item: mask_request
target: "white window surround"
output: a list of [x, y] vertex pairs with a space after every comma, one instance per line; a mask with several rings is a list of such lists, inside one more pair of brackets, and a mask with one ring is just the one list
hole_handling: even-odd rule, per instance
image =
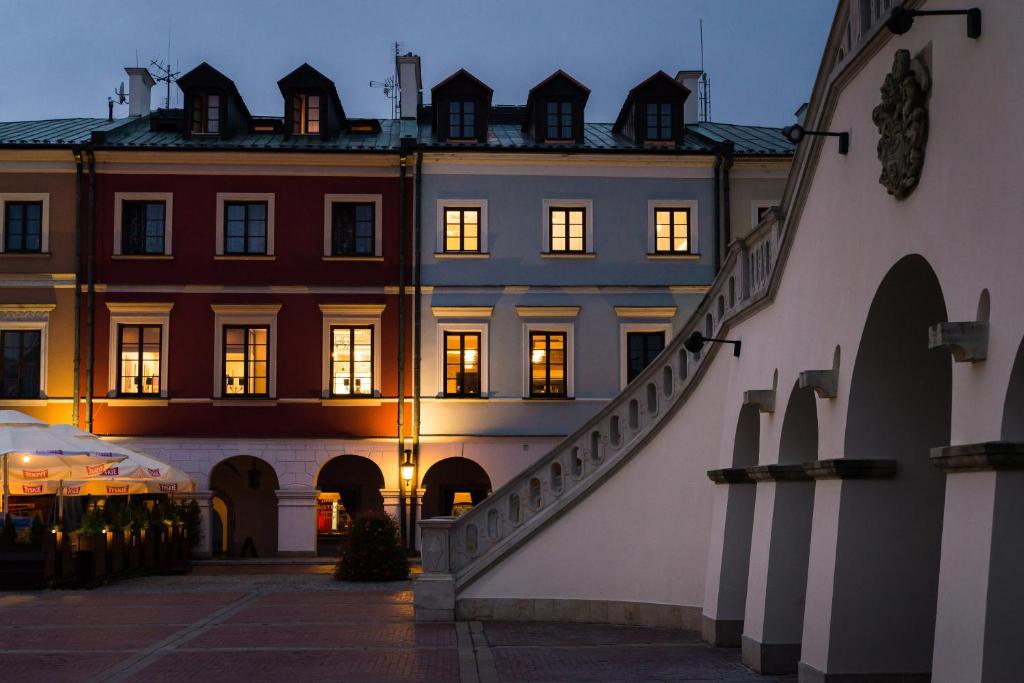
[[[700, 254], [699, 227], [700, 226], [697, 199], [664, 199], [662, 200], [649, 200], [647, 210], [648, 235], [647, 250], [648, 256], [664, 258], [692, 258]], [[689, 209], [688, 235], [689, 251], [683, 254], [675, 254], [656, 251], [656, 232], [655, 213], [656, 209], [677, 209], [680, 208]]]
[[[438, 322], [437, 327], [437, 370], [436, 397], [445, 398], [445, 383], [446, 379], [445, 368], [445, 332], [476, 332], [480, 334], [480, 394], [479, 398], [485, 398], [489, 396], [489, 345], [488, 341], [489, 331], [489, 323], [485, 322], [473, 323], [458, 323]], [[459, 397], [452, 397], [447, 400], [459, 400]]]
[[[457, 256], [480, 257], [489, 253], [488, 242], [488, 199], [478, 199], [443, 198], [436, 201], [436, 239], [435, 256]], [[445, 246], [445, 212], [446, 208], [479, 208], [479, 252], [468, 252], [446, 251]]]
[[6, 203], [11, 202], [41, 202], [41, 234], [40, 253], [49, 254], [49, 193], [0, 193], [0, 253], [4, 253], [6, 242], [6, 224], [7, 216]]
[[383, 256], [382, 245], [382, 194], [324, 194], [324, 247], [323, 256], [341, 260], [349, 259], [356, 260], [367, 256], [336, 256], [332, 254], [332, 219], [333, 213], [332, 204], [337, 203], [372, 203], [374, 207], [374, 258]]
[[[594, 234], [594, 220], [593, 201], [589, 199], [576, 199], [546, 198], [542, 201], [542, 211], [541, 222], [542, 230], [541, 255], [555, 255], [566, 258], [585, 258], [595, 253]], [[550, 251], [550, 211], [553, 208], [585, 208], [585, 252], [554, 252]]]
[[[319, 304], [323, 316], [322, 331], [322, 368], [321, 397], [326, 400], [347, 400], [358, 401], [381, 397], [381, 349], [382, 345], [381, 330], [382, 314], [385, 308], [385, 304]], [[330, 391], [331, 361], [331, 335], [330, 330], [332, 326], [371, 326], [373, 331], [373, 387], [372, 394], [368, 396], [352, 395], [332, 395]]]
[[566, 398], [572, 399], [575, 395], [574, 388], [574, 323], [568, 322], [539, 322], [523, 322], [522, 327], [522, 359], [521, 364], [523, 376], [522, 389], [523, 400], [547, 401], [552, 399], [545, 399], [531, 398], [530, 393], [530, 332], [564, 332], [566, 336]]
[[[223, 329], [225, 325], [249, 325], [269, 327], [268, 353], [269, 373], [269, 388], [267, 400], [275, 400], [277, 396], [277, 379], [278, 375], [277, 358], [277, 344], [278, 340], [277, 319], [281, 304], [257, 304], [253, 305], [211, 304], [214, 315], [214, 362], [213, 395], [215, 399], [223, 399], [223, 372], [224, 368]], [[228, 401], [244, 403], [249, 398], [227, 398]]]
[[224, 256], [224, 218], [225, 202], [267, 202], [266, 255], [258, 254], [236, 255], [242, 259], [262, 258], [274, 255], [275, 203], [275, 193], [216, 193], [216, 234], [215, 255]]
[[[0, 304], [0, 330], [40, 330], [40, 378], [39, 382], [40, 394], [37, 398], [44, 401], [47, 397], [48, 357], [48, 334], [49, 314], [56, 306], [52, 304]], [[9, 405], [15, 404], [19, 401], [32, 400], [23, 398], [1, 398], [0, 403]]]
[[[163, 201], [165, 205], [164, 230], [164, 248], [163, 255], [168, 256], [172, 255], [173, 193], [149, 192], [115, 192], [114, 199], [113, 251], [114, 256], [122, 256], [122, 210], [124, 201]], [[144, 255], [133, 254], [124, 256], [128, 258], [150, 258], [154, 255]]]
[[[169, 342], [169, 316], [174, 303], [122, 303], [107, 302], [106, 306], [110, 313], [108, 344], [108, 397], [115, 397], [119, 395], [118, 329], [119, 325], [161, 325], [160, 371], [160, 387], [159, 398], [167, 399], [168, 394]], [[157, 398], [150, 394], [141, 398]]]
[[761, 199], [751, 201], [751, 231], [759, 225], [758, 217], [758, 213], [760, 209], [771, 208], [780, 205], [781, 200], [777, 199]]
[[620, 387], [625, 388], [628, 383], [628, 332], [663, 332], [666, 348], [673, 336], [672, 323], [619, 323], [620, 366]]

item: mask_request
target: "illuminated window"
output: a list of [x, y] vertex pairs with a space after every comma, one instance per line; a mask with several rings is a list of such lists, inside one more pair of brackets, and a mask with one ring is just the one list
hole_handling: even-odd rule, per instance
[[119, 374], [118, 394], [122, 396], [161, 395], [161, 343], [162, 329], [160, 325], [120, 325], [118, 331], [119, 337], [118, 344]]
[[444, 213], [445, 217], [445, 252], [480, 252], [480, 208], [451, 208], [445, 207]]
[[570, 140], [574, 137], [572, 129], [572, 102], [557, 102], [547, 101], [546, 120], [546, 139], [551, 140]]
[[42, 251], [42, 218], [43, 206], [42, 202], [27, 202], [11, 201], [4, 204], [5, 209], [4, 226], [4, 251], [16, 253], [38, 253]]
[[669, 140], [673, 139], [672, 124], [672, 108], [670, 103], [648, 103], [646, 106], [646, 140]]
[[449, 104], [449, 133], [448, 137], [452, 139], [472, 139], [476, 137], [475, 130], [475, 102], [471, 100], [467, 101], [451, 101]]
[[530, 332], [530, 397], [539, 398], [558, 398], [567, 396], [566, 334], [561, 332]]
[[164, 254], [165, 246], [165, 217], [166, 209], [164, 201], [122, 201], [122, 222], [121, 253], [135, 255]]
[[331, 340], [331, 360], [330, 391], [332, 396], [372, 396], [374, 391], [373, 381], [374, 371], [374, 338], [372, 326], [332, 326], [330, 330]]
[[626, 336], [627, 346], [627, 383], [633, 381], [653, 360], [664, 348], [665, 342], [665, 333], [661, 331], [640, 331], [638, 332], [627, 332]]
[[233, 255], [267, 254], [267, 202], [224, 202], [224, 254]]
[[201, 134], [216, 134], [220, 132], [221, 97], [216, 94], [198, 94], [193, 97], [192, 118], [192, 133]]
[[228, 397], [269, 397], [269, 355], [268, 350], [269, 326], [224, 326], [223, 331], [223, 396]]
[[0, 396], [4, 398], [40, 398], [40, 380], [42, 332], [38, 330], [12, 330], [0, 330], [0, 347], [2, 347], [2, 380]]
[[445, 397], [462, 397], [481, 396], [481, 335], [477, 332], [444, 332], [445, 348]]
[[375, 205], [371, 203], [332, 203], [332, 212], [331, 232], [332, 248], [331, 255], [338, 256], [372, 256], [375, 252]]
[[581, 253], [586, 251], [586, 237], [585, 222], [586, 208], [568, 208], [550, 207], [549, 212], [550, 242], [550, 251], [554, 253]]
[[655, 208], [655, 253], [691, 253], [691, 246], [689, 236], [689, 230], [690, 208]]
[[320, 134], [320, 99], [319, 95], [295, 94], [292, 99], [292, 134]]

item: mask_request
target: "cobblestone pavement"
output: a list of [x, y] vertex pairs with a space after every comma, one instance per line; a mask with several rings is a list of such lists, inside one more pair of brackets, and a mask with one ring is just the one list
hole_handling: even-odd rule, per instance
[[5, 683], [78, 681], [201, 682], [315, 681], [463, 683], [593, 681], [782, 681], [755, 675], [739, 664], [737, 651], [709, 648], [691, 635], [674, 631], [586, 624], [505, 623], [413, 623], [411, 583], [349, 584], [336, 582], [323, 573], [234, 574], [219, 571], [185, 576], [141, 578], [89, 591], [55, 591], [32, 593], [0, 593], [0, 677]]

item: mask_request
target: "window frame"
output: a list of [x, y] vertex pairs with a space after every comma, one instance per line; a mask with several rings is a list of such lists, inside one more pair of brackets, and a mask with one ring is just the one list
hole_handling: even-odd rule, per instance
[[[479, 104], [473, 97], [468, 99], [452, 99], [448, 100], [448, 118], [446, 123], [447, 127], [447, 139], [454, 141], [470, 141], [478, 139], [476, 115]], [[473, 111], [470, 115], [470, 134], [466, 135], [466, 119], [465, 104], [473, 104]], [[460, 117], [460, 123], [458, 129], [459, 135], [455, 134], [455, 129], [452, 124], [452, 116], [456, 115]], [[456, 114], [452, 110], [457, 103], [461, 110]]]
[[[586, 228], [587, 220], [587, 212], [585, 207], [575, 207], [549, 206], [548, 211], [548, 254], [588, 254], [587, 232]], [[571, 224], [569, 215], [576, 212], [582, 213], [582, 237], [582, 249], [572, 249], [570, 245], [573, 238], [570, 234], [569, 228]], [[565, 216], [565, 233], [563, 237], [557, 238], [554, 234], [554, 216], [555, 212], [563, 212]], [[565, 249], [555, 249], [554, 240], [556, 239], [565, 239]]]
[[[654, 249], [652, 253], [660, 256], [671, 255], [688, 255], [692, 253], [690, 248], [692, 244], [691, 236], [692, 230], [691, 212], [689, 207], [678, 207], [654, 206]], [[665, 212], [670, 214], [669, 223], [669, 249], [660, 249], [658, 245], [659, 237], [657, 233], [658, 222], [657, 218], [658, 212]], [[686, 214], [686, 229], [683, 238], [686, 244], [686, 249], [676, 251], [673, 247], [677, 237], [677, 229], [682, 227], [675, 223], [675, 215], [678, 211]]]
[[[438, 399], [455, 400], [477, 400], [486, 399], [490, 396], [489, 379], [489, 323], [484, 321], [472, 323], [439, 321], [436, 326], [436, 385], [434, 394]], [[459, 334], [479, 334], [480, 374], [479, 395], [447, 395], [445, 343], [446, 335], [450, 333]], [[437, 309], [445, 311], [443, 315], [459, 318], [473, 317], [484, 313], [475, 314], [473, 310], [458, 310], [465, 307], [454, 307], [450, 309]], [[435, 318], [440, 314], [435, 311]], [[485, 315], [490, 316], [490, 310]]]
[[120, 333], [119, 329], [121, 325], [161, 326], [160, 359], [160, 390], [158, 394], [124, 394], [132, 400], [161, 399], [168, 399], [169, 368], [170, 312], [175, 304], [168, 302], [140, 303], [105, 302], [109, 313], [108, 344], [108, 384], [107, 397], [112, 398], [120, 398]]
[[[560, 399], [568, 397], [567, 379], [568, 375], [568, 336], [564, 331], [552, 330], [531, 330], [528, 334], [528, 347], [531, 352], [528, 365], [529, 399]], [[544, 338], [547, 352], [545, 367], [545, 386], [550, 390], [552, 381], [550, 354], [551, 342], [556, 338], [561, 338], [565, 355], [563, 363], [563, 382], [566, 386], [563, 392], [556, 393], [549, 391], [542, 393], [535, 393], [533, 386], [533, 375], [532, 371], [534, 366], [532, 355], [534, 338]]]
[[[322, 93], [311, 91], [296, 91], [291, 94], [291, 135], [320, 135], [323, 131], [323, 103], [324, 99]], [[317, 116], [316, 122], [318, 130], [314, 131], [309, 131], [309, 112], [313, 109], [309, 105], [310, 97], [316, 97], [318, 101], [316, 106]], [[298, 109], [298, 119], [295, 118]]]
[[[322, 315], [321, 366], [322, 371], [321, 384], [321, 399], [325, 401], [365, 401], [380, 398], [382, 393], [381, 350], [383, 339], [381, 331], [382, 327], [382, 315], [386, 306], [382, 304], [319, 304]], [[372, 367], [372, 390], [370, 394], [332, 394], [332, 338], [331, 329], [337, 327], [368, 327], [372, 329], [373, 350]]]
[[[324, 194], [324, 217], [323, 258], [330, 260], [379, 260], [383, 257], [382, 210], [382, 194]], [[372, 255], [333, 255], [333, 204], [374, 204], [374, 250]]]
[[[173, 192], [116, 192], [114, 196], [113, 249], [113, 255], [119, 257], [141, 259], [149, 259], [172, 256], [173, 196]], [[158, 202], [164, 202], [164, 234], [163, 238], [164, 246], [162, 253], [128, 254], [123, 252], [123, 205], [125, 201]]]
[[[375, 356], [379, 341], [375, 333], [375, 327], [371, 324], [331, 324], [328, 331], [328, 338], [330, 353], [328, 353], [329, 377], [328, 398], [336, 399], [341, 398], [347, 399], [374, 398], [376, 394], [376, 385], [374, 381], [376, 370]], [[333, 338], [335, 330], [345, 330], [349, 331], [350, 347], [355, 347], [355, 330], [370, 330], [370, 376], [371, 384], [369, 393], [335, 393], [334, 388], [334, 367], [336, 362], [333, 358]], [[355, 362], [354, 357], [349, 359], [349, 379], [353, 386], [355, 378]]]
[[[211, 308], [214, 312], [214, 354], [213, 395], [216, 405], [218, 401], [225, 401], [231, 404], [248, 401], [269, 401], [276, 402], [277, 392], [277, 380], [279, 373], [277, 358], [278, 338], [278, 315], [282, 304], [211, 304]], [[268, 344], [268, 394], [248, 396], [226, 395], [224, 391], [224, 331], [226, 327], [269, 327]]]
[[[0, 374], [0, 399], [4, 401], [13, 400], [39, 399], [45, 395], [42, 370], [44, 358], [44, 331], [37, 327], [17, 327], [2, 325], [0, 329], [0, 352], [4, 352], [7, 334], [16, 334], [21, 335], [19, 360], [18, 367], [19, 389], [23, 377], [21, 361], [23, 357], [24, 345], [24, 335], [30, 333], [39, 335], [38, 351], [39, 355], [37, 371], [37, 390], [34, 395], [24, 394], [19, 391], [13, 395], [4, 395], [2, 391], [7, 379]], [[4, 371], [6, 363], [6, 357], [0, 363], [0, 373]]]
[[[225, 324], [221, 326], [222, 337], [221, 352], [221, 380], [222, 397], [228, 399], [266, 399], [270, 397], [270, 374], [271, 370], [270, 349], [270, 325], [262, 324], [236, 323], [238, 324]], [[267, 337], [267, 374], [265, 378], [267, 382], [267, 391], [259, 393], [248, 393], [248, 366], [250, 362], [249, 353], [250, 348], [247, 337], [250, 331], [265, 330]], [[243, 374], [241, 378], [245, 389], [241, 394], [230, 394], [226, 392], [227, 382], [226, 368], [227, 360], [227, 334], [228, 330], [243, 330], [246, 337], [244, 344], [243, 361]]]
[[[574, 365], [575, 361], [574, 343], [575, 329], [574, 323], [568, 322], [549, 322], [542, 320], [523, 323], [522, 356], [521, 364], [523, 376], [522, 396], [524, 400], [572, 400], [575, 395], [574, 381], [575, 377]], [[561, 333], [566, 335], [566, 394], [561, 396], [533, 396], [531, 384], [531, 337], [532, 333]]]
[[[697, 260], [701, 258], [700, 224], [699, 219], [699, 205], [697, 199], [652, 199], [648, 201], [648, 232], [647, 255], [648, 259], [666, 259]], [[685, 252], [656, 252], [657, 241], [656, 226], [656, 210], [677, 210], [679, 209], [689, 209], [689, 227], [688, 244], [689, 250]]]
[[[546, 257], [565, 258], [586, 258], [595, 256], [594, 231], [594, 220], [593, 201], [589, 199], [575, 199], [547, 198], [542, 200], [542, 231], [541, 254]], [[551, 216], [552, 210], [561, 210], [584, 209], [584, 251], [552, 251], [551, 222]]]
[[[481, 211], [480, 207], [457, 206], [445, 206], [442, 216], [443, 220], [442, 236], [443, 240], [442, 248], [442, 252], [448, 254], [472, 254], [481, 253], [480, 227], [481, 221]], [[447, 212], [455, 211], [459, 213], [459, 234], [458, 239], [460, 248], [456, 249], [448, 249], [447, 216]], [[476, 238], [477, 242], [477, 249], [465, 249], [465, 243], [466, 239], [465, 230], [466, 223], [465, 216], [467, 212], [475, 212], [476, 216], [477, 234]]]
[[0, 396], [0, 405], [18, 405], [24, 402], [45, 401], [47, 397], [49, 329], [49, 314], [57, 306], [54, 304], [0, 304], [0, 331], [40, 331], [39, 393], [35, 396], [17, 398]]
[[[674, 129], [674, 115], [672, 102], [663, 100], [653, 100], [644, 103], [643, 119], [644, 141], [660, 143], [670, 142], [675, 140]], [[655, 128], [657, 135], [652, 137], [650, 134], [649, 114], [649, 107], [657, 106], [657, 124]], [[667, 129], [663, 128], [664, 123], [663, 118], [665, 114], [661, 108], [668, 107], [668, 119]]]
[[[477, 198], [443, 198], [436, 201], [436, 238], [434, 256], [444, 258], [487, 258], [489, 254], [488, 233], [488, 200]], [[478, 239], [479, 251], [446, 251], [446, 211], [450, 209], [478, 209]]]
[[619, 354], [620, 376], [620, 388], [624, 389], [628, 384], [628, 338], [630, 333], [643, 333], [662, 332], [664, 336], [664, 343], [663, 350], [668, 347], [672, 339], [673, 331], [673, 326], [671, 322], [661, 323], [619, 323]]
[[141, 332], [147, 329], [158, 329], [160, 338], [158, 343], [160, 356], [159, 363], [161, 370], [163, 365], [163, 342], [164, 330], [162, 325], [158, 323], [118, 323], [116, 327], [116, 345], [115, 356], [117, 363], [117, 367], [115, 371], [116, 383], [114, 390], [118, 398], [127, 398], [140, 399], [160, 397], [163, 391], [165, 379], [162, 374], [157, 374], [159, 391], [155, 392], [125, 392], [122, 388], [122, 380], [126, 377], [121, 373], [124, 345], [123, 335], [125, 328], [136, 328], [141, 331], [137, 345], [140, 360], [139, 365], [139, 372], [136, 378], [140, 390], [143, 384], [142, 365], [142, 348], [144, 344], [144, 336]]
[[[17, 257], [22, 256], [37, 256], [49, 254], [49, 193], [0, 193], [0, 254], [5, 254]], [[40, 249], [36, 251], [7, 251], [6, 247], [7, 241], [7, 206], [11, 203], [41, 203], [40, 234]]]
[[[216, 233], [215, 256], [225, 260], [265, 260], [274, 258], [275, 193], [216, 193]], [[226, 208], [228, 203], [256, 203], [263, 202], [267, 204], [266, 235], [266, 251], [261, 254], [248, 254], [226, 253], [225, 249], [226, 241]]]
[[[545, 142], [557, 142], [561, 143], [575, 140], [575, 123], [574, 112], [576, 103], [570, 100], [557, 100], [551, 99], [545, 101], [544, 122], [544, 136]], [[552, 129], [548, 118], [552, 115], [549, 110], [551, 105], [556, 105], [556, 110], [555, 115], [559, 120], [555, 127], [557, 135], [551, 135]], [[568, 135], [561, 135], [564, 130], [564, 117], [568, 114], [569, 120], [567, 131]], [[563, 111], [565, 107], [569, 108], [567, 112]]]
[[[220, 135], [223, 129], [225, 97], [221, 91], [202, 91], [191, 93], [192, 105], [190, 111], [190, 118], [189, 130], [191, 135]], [[217, 125], [217, 130], [210, 130], [210, 121], [214, 120], [210, 115], [209, 97], [218, 97], [217, 115], [216, 119]], [[198, 117], [201, 130], [196, 130], [197, 118], [197, 110], [199, 115]], [[201, 101], [201, 106], [196, 106]]]
[[751, 201], [751, 222], [750, 231], [754, 230], [759, 224], [759, 214], [761, 210], [768, 210], [780, 205], [781, 200], [777, 200], [760, 199]]

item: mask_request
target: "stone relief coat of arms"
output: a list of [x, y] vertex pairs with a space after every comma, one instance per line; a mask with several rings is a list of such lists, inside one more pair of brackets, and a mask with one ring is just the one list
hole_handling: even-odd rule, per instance
[[872, 118], [880, 133], [877, 152], [882, 168], [879, 181], [896, 199], [903, 199], [911, 193], [918, 183], [923, 165], [928, 131], [927, 96], [932, 82], [926, 66], [920, 57], [911, 58], [909, 51], [902, 48], [895, 53], [892, 70], [886, 76], [881, 89], [881, 103], [872, 111]]

